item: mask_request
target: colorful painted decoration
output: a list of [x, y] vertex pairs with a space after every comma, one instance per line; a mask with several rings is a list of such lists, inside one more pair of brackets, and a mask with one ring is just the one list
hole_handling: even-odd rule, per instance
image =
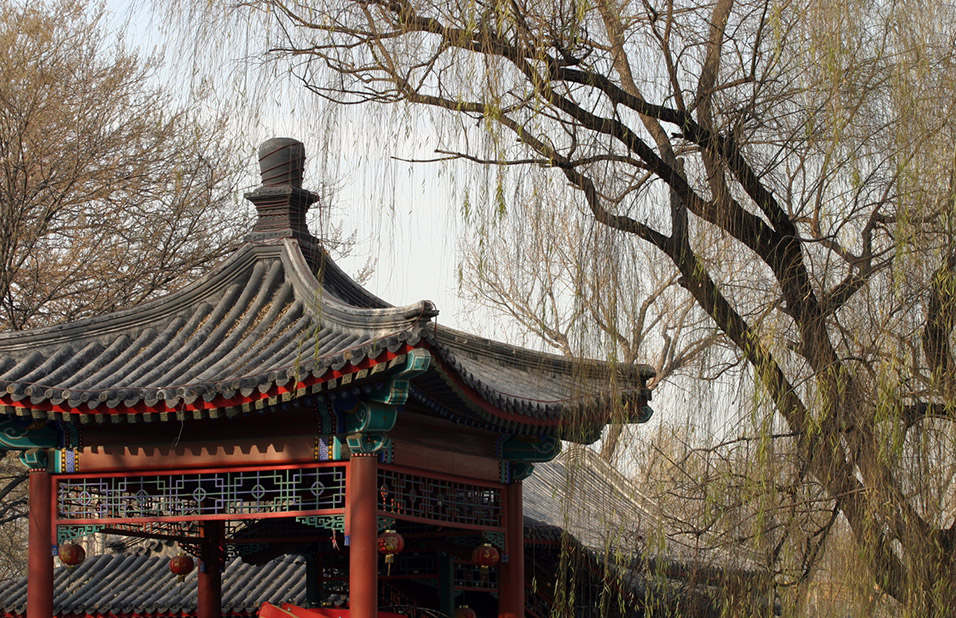
[[86, 554], [83, 547], [74, 543], [64, 543], [59, 546], [58, 555], [61, 562], [70, 568], [72, 568], [80, 564], [85, 560]]
[[464, 605], [455, 609], [454, 618], [477, 618], [477, 614], [475, 610], [466, 605]]
[[183, 582], [186, 576], [193, 570], [195, 565], [193, 559], [189, 556], [182, 553], [171, 558], [169, 564], [170, 571], [177, 576], [179, 582]]
[[387, 530], [378, 537], [378, 549], [379, 553], [384, 554], [389, 576], [390, 574], [391, 566], [394, 562], [394, 555], [401, 552], [404, 548], [404, 539], [400, 534], [393, 530]]

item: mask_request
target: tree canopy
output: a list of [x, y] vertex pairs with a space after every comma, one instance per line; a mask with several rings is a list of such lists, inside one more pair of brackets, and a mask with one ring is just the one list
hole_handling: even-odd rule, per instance
[[199, 116], [200, 102], [189, 103], [157, 83], [158, 61], [143, 58], [106, 30], [104, 11], [74, 0], [46, 3], [0, 2], [0, 175], [0, 328], [17, 330], [100, 314], [182, 285], [222, 256], [245, 226], [236, 206], [237, 153], [224, 132], [225, 117]]
[[[189, 103], [158, 83], [159, 61], [145, 58], [108, 30], [105, 11], [76, 0], [30, 3], [0, 0], [0, 330], [20, 330], [98, 315], [184, 285], [227, 253], [246, 226], [236, 199], [239, 155], [224, 130], [225, 117], [198, 113], [199, 102]], [[23, 571], [27, 506], [25, 469], [11, 457], [0, 462], [0, 580]]]

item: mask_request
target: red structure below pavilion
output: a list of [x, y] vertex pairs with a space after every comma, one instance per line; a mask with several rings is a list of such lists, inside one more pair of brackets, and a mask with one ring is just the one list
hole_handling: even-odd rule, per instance
[[592, 443], [611, 420], [648, 421], [650, 367], [570, 360], [490, 341], [436, 324], [437, 309], [428, 301], [393, 308], [351, 280], [332, 261], [307, 228], [304, 215], [318, 197], [302, 188], [303, 146], [294, 140], [276, 139], [259, 148], [262, 185], [246, 196], [258, 209], [258, 219], [245, 244], [232, 257], [190, 287], [141, 306], [61, 326], [0, 335], [0, 448], [17, 451], [31, 472], [27, 618], [53, 617], [54, 555], [64, 546], [92, 535], [109, 534], [170, 540], [195, 559], [198, 618], [221, 616], [222, 571], [228, 557], [262, 563], [287, 552], [308, 555], [308, 584], [316, 601], [332, 591], [347, 599], [350, 617], [370, 618], [399, 601], [453, 616], [464, 591], [477, 603], [479, 615], [524, 616], [527, 608], [521, 482], [560, 451], [561, 441]]

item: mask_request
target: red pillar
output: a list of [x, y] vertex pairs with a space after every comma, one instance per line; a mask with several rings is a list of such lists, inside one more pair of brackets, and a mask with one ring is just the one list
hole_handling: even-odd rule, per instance
[[504, 494], [505, 541], [504, 553], [508, 562], [502, 561], [499, 568], [499, 618], [524, 618], [525, 596], [523, 518], [522, 486], [519, 481], [505, 487]]
[[377, 504], [377, 454], [353, 454], [350, 460], [350, 476], [347, 490], [348, 494], [350, 547], [349, 558], [350, 563], [349, 580], [349, 605], [351, 618], [377, 618], [378, 601]]
[[51, 477], [46, 471], [36, 470], [29, 472], [29, 538], [27, 612], [27, 618], [52, 618], [54, 605], [52, 537], [52, 486]]
[[221, 618], [221, 604], [222, 594], [220, 566], [223, 558], [222, 540], [224, 535], [224, 521], [204, 521], [202, 525], [203, 544], [199, 571], [197, 575], [197, 618]]

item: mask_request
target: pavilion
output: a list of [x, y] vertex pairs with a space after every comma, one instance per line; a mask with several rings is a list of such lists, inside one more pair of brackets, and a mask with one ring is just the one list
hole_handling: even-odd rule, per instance
[[[307, 576], [312, 586], [337, 586], [347, 591], [350, 617], [374, 618], [380, 605], [399, 597], [453, 615], [456, 595], [466, 589], [496, 605], [498, 617], [526, 615], [522, 488], [535, 463], [552, 460], [564, 441], [590, 443], [610, 421], [644, 422], [650, 418], [649, 366], [575, 360], [514, 347], [441, 326], [431, 301], [394, 308], [352, 281], [331, 259], [306, 226], [306, 212], [318, 196], [302, 188], [303, 144], [285, 138], [266, 141], [259, 150], [262, 185], [247, 195], [259, 216], [245, 243], [229, 259], [189, 287], [143, 305], [70, 324], [0, 335], [0, 448], [17, 451], [31, 474], [27, 618], [53, 616], [54, 562], [58, 545], [91, 535], [114, 534], [170, 540], [200, 560], [196, 584], [198, 618], [221, 616], [222, 571], [229, 555], [264, 561], [292, 548], [315, 547]], [[378, 537], [386, 527], [405, 535], [405, 549], [388, 570], [380, 563]], [[471, 548], [487, 543], [496, 548], [501, 559], [490, 574], [472, 563]]]

